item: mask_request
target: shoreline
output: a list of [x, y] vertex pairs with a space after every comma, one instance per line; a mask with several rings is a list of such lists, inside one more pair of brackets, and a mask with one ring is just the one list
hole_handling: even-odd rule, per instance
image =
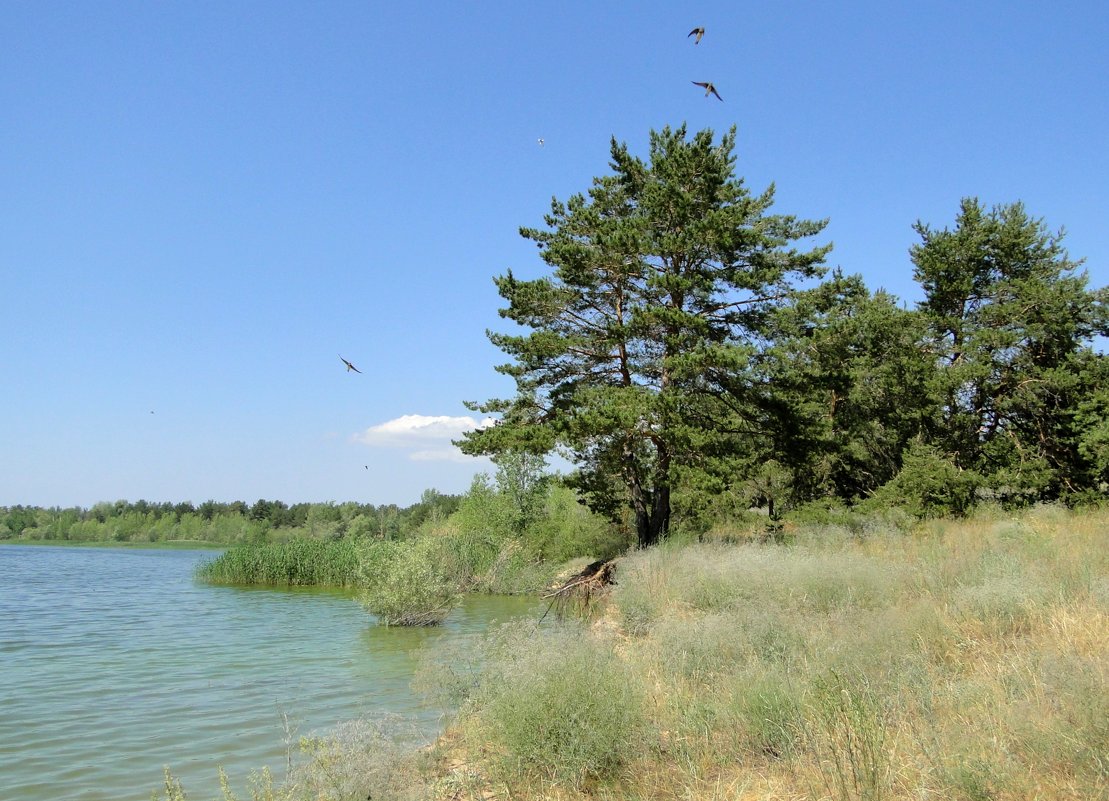
[[152, 542], [55, 540], [36, 540], [10, 539], [0, 541], [0, 546], [10, 545], [19, 546], [75, 547], [104, 548], [145, 549], [180, 550], [226, 550], [230, 545], [200, 540], [172, 540]]

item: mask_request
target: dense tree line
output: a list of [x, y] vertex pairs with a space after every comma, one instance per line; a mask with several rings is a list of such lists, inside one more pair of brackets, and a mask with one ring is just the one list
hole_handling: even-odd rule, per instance
[[354, 503], [300, 503], [289, 505], [281, 501], [260, 499], [254, 503], [206, 501], [195, 506], [191, 503], [158, 503], [142, 500], [98, 503], [91, 507], [47, 508], [20, 505], [0, 508], [0, 539], [142, 542], [189, 540], [224, 544], [260, 542], [304, 536], [322, 539], [339, 539], [345, 537], [374, 537], [382, 539], [403, 539], [429, 520], [445, 519], [458, 509], [462, 497], [427, 490], [416, 504], [406, 507]]
[[1088, 287], [1087, 276], [1062, 246], [1063, 239], [1017, 203], [986, 208], [975, 199], [963, 199], [952, 228], [937, 229], [918, 221], [909, 259], [925, 298], [913, 309], [840, 270], [826, 275], [828, 245], [796, 246], [820, 233], [825, 223], [770, 213], [774, 188], [753, 195], [735, 174], [734, 129], [716, 143], [710, 130], [688, 136], [684, 127], [651, 133], [649, 159], [643, 161], [612, 140], [612, 174], [596, 178], [588, 193], [554, 201], [544, 229], [521, 228], [553, 271], [533, 280], [520, 280], [510, 271], [495, 281], [507, 305], [500, 314], [526, 330], [488, 335], [511, 359], [497, 370], [516, 379], [516, 395], [470, 406], [501, 417], [498, 425], [471, 432], [459, 444], [467, 453], [565, 452], [578, 467], [570, 479], [593, 510], [635, 527], [640, 545], [654, 544], [670, 530], [673, 514], [699, 525], [726, 510], [759, 504], [776, 517], [783, 509], [816, 503], [904, 505], [917, 514], [959, 512], [983, 497], [1016, 504], [1044, 500], [1105, 499], [1109, 473], [1109, 360], [1093, 348], [1094, 337], [1109, 334], [1109, 292]]

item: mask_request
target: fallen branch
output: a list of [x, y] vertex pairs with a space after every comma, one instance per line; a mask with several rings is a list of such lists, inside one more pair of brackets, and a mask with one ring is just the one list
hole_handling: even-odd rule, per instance
[[538, 622], [542, 621], [557, 603], [560, 607], [576, 601], [583, 608], [590, 608], [595, 597], [605, 592], [608, 587], [616, 583], [614, 576], [616, 560], [599, 560], [588, 565], [565, 581], [562, 585], [542, 596], [544, 600], [551, 599], [550, 603]]

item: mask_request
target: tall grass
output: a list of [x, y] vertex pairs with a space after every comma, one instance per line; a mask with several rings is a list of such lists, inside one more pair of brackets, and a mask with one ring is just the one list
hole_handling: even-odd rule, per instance
[[438, 655], [438, 688], [464, 706], [462, 732], [470, 748], [490, 753], [488, 768], [493, 779], [502, 783], [564, 786], [577, 789], [617, 778], [648, 750], [656, 740], [647, 712], [647, 691], [640, 678], [614, 653], [612, 641], [588, 634], [580, 624], [568, 623], [544, 626], [529, 621], [506, 624], [480, 640], [484, 656], [478, 663], [463, 659], [464, 670], [457, 672], [455, 660]]
[[281, 543], [233, 546], [214, 559], [201, 564], [196, 571], [197, 578], [216, 584], [283, 586], [317, 586], [341, 588], [353, 587], [357, 585], [359, 561], [357, 543], [351, 540], [327, 541], [300, 538]]
[[454, 677], [456, 698], [465, 699], [450, 747], [469, 779], [451, 784], [456, 798], [801, 799], [855, 801], [927, 799], [1107, 799], [1109, 790], [1109, 512], [1033, 508], [1017, 517], [991, 509], [962, 522], [936, 521], [897, 530], [817, 524], [785, 531], [790, 546], [764, 544], [665, 546], [622, 557], [609, 608], [590, 626], [534, 629], [475, 646], [482, 656]]
[[[350, 733], [305, 751], [316, 777], [293, 785], [260, 784], [257, 799], [352, 798], [364, 791], [376, 798], [487, 799], [804, 799], [842, 801], [1109, 799], [1109, 510], [1078, 512], [1036, 507], [1018, 515], [986, 508], [969, 519], [882, 527], [820, 521], [784, 530], [785, 545], [760, 543], [667, 545], [621, 557], [611, 597], [591, 621], [516, 622], [435, 653], [427, 659], [419, 677], [438, 703], [458, 710], [447, 736], [431, 751], [407, 752], [416, 762]], [[395, 582], [377, 574], [373, 584], [400, 592], [435, 584], [434, 566], [451, 565], [475, 579], [506, 568], [514, 537], [488, 539], [475, 529], [440, 523], [391, 556], [382, 549], [370, 563], [370, 574], [397, 557]], [[181, 789], [167, 776], [166, 798]], [[416, 581], [409, 571], [434, 570]]]

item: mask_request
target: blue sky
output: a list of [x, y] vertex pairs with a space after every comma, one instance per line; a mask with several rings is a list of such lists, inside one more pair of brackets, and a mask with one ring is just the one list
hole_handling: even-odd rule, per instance
[[[415, 502], [426, 487], [460, 493], [487, 463], [452, 453], [448, 439], [473, 421], [461, 401], [508, 394], [512, 384], [492, 370], [502, 357], [485, 339], [486, 328], [503, 328], [492, 278], [507, 269], [529, 277], [545, 267], [517, 227], [541, 225], [552, 195], [564, 199], [607, 171], [610, 136], [644, 154], [650, 129], [686, 122], [691, 130], [738, 128], [738, 172], [755, 192], [776, 183], [776, 212], [831, 220], [821, 241], [836, 244], [829, 261], [911, 302], [919, 299], [908, 257], [917, 218], [939, 227], [952, 224], [961, 197], [976, 196], [988, 205], [1020, 200], [1052, 228], [1066, 226], [1071, 257], [1085, 257], [1092, 286], [1109, 285], [1109, 7], [1095, 2], [624, 3], [72, 2], [0, 2], [0, 504], [85, 505], [118, 499]], [[713, 80], [724, 102], [705, 97], [694, 81]], [[685, 34], [700, 24], [708, 31], [698, 46]], [[340, 353], [363, 372], [346, 373]]]

